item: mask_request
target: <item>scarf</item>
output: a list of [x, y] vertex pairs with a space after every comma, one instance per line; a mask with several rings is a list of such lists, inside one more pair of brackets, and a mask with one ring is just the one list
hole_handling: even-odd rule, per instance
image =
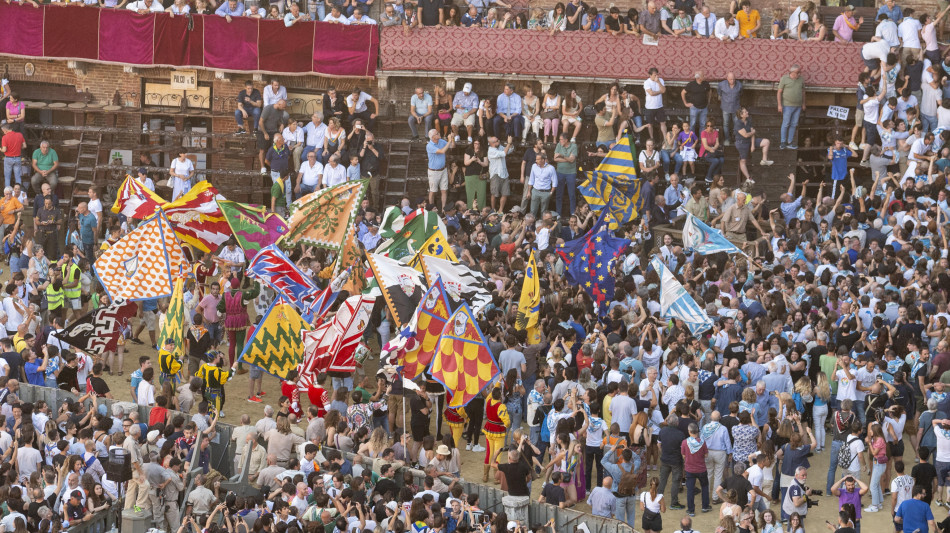
[[937, 392], [933, 391], [935, 392], [931, 392], [930, 397], [936, 400], [938, 404], [943, 403], [947, 398], [948, 393], [946, 392]]
[[687, 444], [691, 454], [697, 453], [704, 445], [702, 441], [693, 437], [689, 437], [687, 440]]
[[203, 335], [207, 333], [207, 329], [200, 325], [194, 325], [190, 328], [193, 336], [196, 340], [200, 340]]
[[710, 438], [721, 426], [720, 422], [714, 421], [703, 426], [700, 432], [700, 440], [704, 442]]
[[950, 429], [945, 429], [944, 427], [940, 426], [935, 426], [937, 427], [937, 431], [946, 439], [950, 440]]
[[841, 416], [841, 412], [837, 412], [834, 417], [836, 428], [839, 433], [845, 431], [853, 418], [853, 414], [849, 413], [848, 419], [844, 420]]
[[739, 413], [746, 412], [752, 413], [756, 407], [756, 403], [752, 403], [744, 401], [740, 401], [739, 406]]

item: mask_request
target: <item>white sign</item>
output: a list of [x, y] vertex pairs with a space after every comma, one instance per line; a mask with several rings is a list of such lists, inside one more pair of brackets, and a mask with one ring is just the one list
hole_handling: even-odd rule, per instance
[[828, 107], [827, 117], [833, 118], [841, 120], [848, 120], [850, 109], [846, 107], [836, 106], [832, 105]]
[[171, 79], [170, 84], [172, 89], [179, 90], [197, 90], [197, 70], [177, 70], [171, 72]]

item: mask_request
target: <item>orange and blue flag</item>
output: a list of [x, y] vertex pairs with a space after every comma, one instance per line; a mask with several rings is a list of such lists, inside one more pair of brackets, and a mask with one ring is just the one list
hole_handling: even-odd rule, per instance
[[451, 408], [463, 406], [474, 398], [500, 374], [500, 369], [485, 339], [476, 322], [471, 308], [463, 303], [449, 319], [443, 328], [437, 350], [433, 358], [429, 371], [433, 378], [444, 386], [450, 398], [447, 407]]
[[614, 298], [615, 281], [612, 271], [613, 262], [620, 256], [630, 243], [628, 239], [615, 237], [608, 227], [608, 213], [602, 212], [601, 216], [591, 230], [582, 237], [560, 245], [556, 251], [567, 265], [566, 271], [568, 281], [574, 285], [581, 285], [591, 296], [598, 307], [600, 316], [606, 316], [609, 302]]

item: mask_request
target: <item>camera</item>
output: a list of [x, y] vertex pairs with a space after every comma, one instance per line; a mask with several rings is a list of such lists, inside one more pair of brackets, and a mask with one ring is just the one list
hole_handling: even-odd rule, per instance
[[[812, 490], [810, 495], [805, 496], [807, 507], [809, 509], [813, 507], [818, 506], [820, 502], [818, 500], [812, 499], [812, 496], [822, 496], [824, 491], [818, 490]], [[810, 488], [805, 487], [806, 493]]]

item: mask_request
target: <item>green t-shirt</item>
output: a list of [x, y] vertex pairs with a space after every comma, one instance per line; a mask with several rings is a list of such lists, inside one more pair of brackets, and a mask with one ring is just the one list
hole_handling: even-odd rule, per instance
[[800, 74], [798, 78], [793, 79], [787, 74], [782, 77], [777, 90], [782, 90], [782, 106], [800, 107], [803, 102], [803, 95], [804, 83]]
[[357, 387], [353, 390], [359, 392], [360, 392], [362, 396], [362, 403], [365, 403], [370, 402], [369, 401], [372, 396], [367, 390], [361, 387]]
[[826, 354], [822, 354], [819, 359], [820, 370], [825, 373], [828, 378], [832, 394], [836, 394], [838, 384], [834, 376], [836, 369], [837, 358]]
[[556, 172], [563, 174], [576, 174], [577, 170], [576, 157], [578, 153], [577, 145], [575, 143], [571, 143], [565, 148], [559, 141], [555, 148], [555, 153], [568, 158], [574, 155], [575, 159], [575, 163], [563, 162], [558, 162], [556, 165]]
[[276, 199], [274, 203], [275, 207], [282, 207], [287, 205], [285, 193], [284, 189], [280, 184], [275, 182], [272, 186], [271, 191], [272, 198]]
[[58, 155], [51, 147], [45, 156], [39, 148], [32, 153], [32, 158], [36, 163], [37, 167], [41, 170], [50, 170], [58, 160]]

